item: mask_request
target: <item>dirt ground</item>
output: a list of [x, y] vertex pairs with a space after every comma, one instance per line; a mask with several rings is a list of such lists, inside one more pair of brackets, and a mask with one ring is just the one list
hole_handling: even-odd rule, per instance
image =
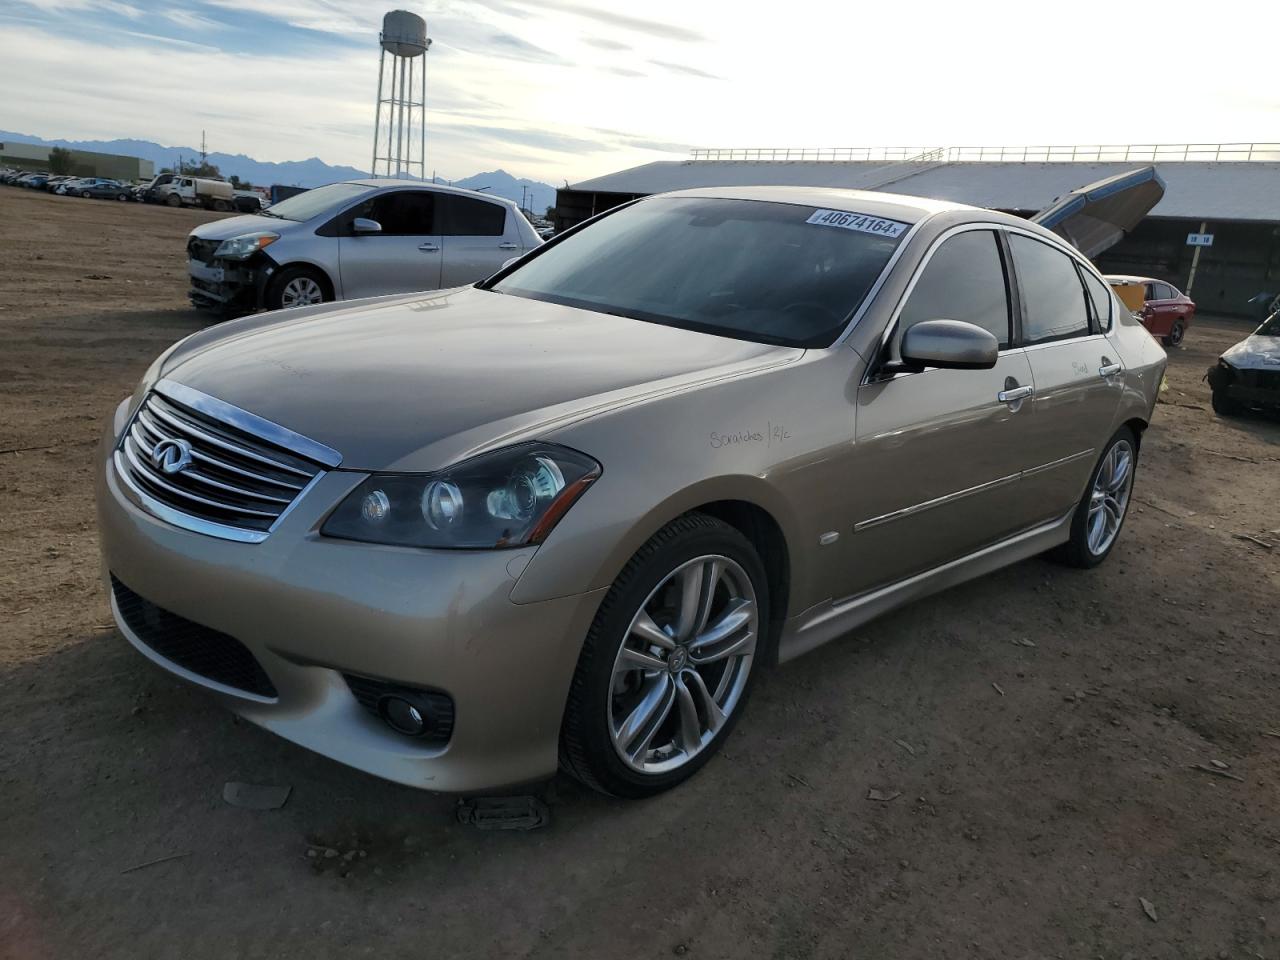
[[[913, 605], [767, 676], [726, 748], [692, 783], [647, 803], [610, 802], [560, 777], [549, 787], [552, 826], [532, 833], [486, 833], [454, 822], [454, 799], [417, 793], [344, 768], [237, 720], [201, 693], [155, 670], [114, 631], [98, 571], [91, 488], [98, 425], [165, 345], [208, 321], [185, 305], [183, 235], [209, 213], [60, 198], [0, 186], [0, 957], [291, 957], [296, 956], [838, 958], [1280, 958], [1279, 546], [1269, 550], [1236, 534], [1280, 544], [1280, 423], [1215, 417], [1200, 375], [1218, 352], [1247, 333], [1244, 323], [1203, 318], [1171, 358], [1170, 389], [1144, 442], [1133, 508], [1118, 549], [1101, 569], [1080, 573], [1036, 559]], [[268, 813], [230, 807], [220, 796], [227, 780], [292, 785], [288, 805]], [[312, 844], [356, 855], [308, 858]]]

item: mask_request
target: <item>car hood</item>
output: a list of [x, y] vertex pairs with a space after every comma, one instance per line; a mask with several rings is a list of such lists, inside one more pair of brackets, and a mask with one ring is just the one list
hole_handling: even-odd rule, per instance
[[1280, 371], [1280, 337], [1258, 335], [1254, 334], [1234, 345], [1222, 354], [1222, 358], [1233, 366], [1242, 369], [1263, 369]]
[[275, 217], [248, 214], [206, 223], [194, 229], [190, 235], [204, 240], [223, 240], [258, 231], [269, 231], [282, 234], [300, 226], [298, 222]]
[[163, 376], [213, 396], [336, 449], [348, 469], [430, 471], [489, 448], [530, 439], [549, 439], [554, 431], [577, 420], [664, 393], [798, 359], [805, 351], [743, 341], [470, 288], [354, 302], [338, 309], [277, 312], [221, 325], [188, 338], [165, 360]]

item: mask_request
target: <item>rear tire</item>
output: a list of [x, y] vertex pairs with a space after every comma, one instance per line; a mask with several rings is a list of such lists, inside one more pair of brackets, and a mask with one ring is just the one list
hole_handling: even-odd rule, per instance
[[1181, 343], [1185, 334], [1185, 326], [1182, 320], [1176, 320], [1170, 330], [1169, 334], [1163, 337], [1161, 342], [1166, 346], [1177, 348]]
[[1091, 475], [1082, 498], [1073, 516], [1069, 540], [1049, 553], [1049, 558], [1066, 565], [1084, 569], [1095, 567], [1104, 561], [1118, 540], [1129, 506], [1138, 459], [1138, 442], [1133, 430], [1123, 426], [1108, 442]]
[[1240, 404], [1226, 394], [1225, 389], [1214, 389], [1211, 394], [1211, 404], [1214, 412], [1220, 416], [1226, 417], [1238, 415], [1241, 411]]
[[227, 202], [219, 199], [214, 201], [213, 205], [213, 209], [218, 212], [226, 212], [231, 209]]
[[720, 747], [743, 712], [761, 662], [765, 660], [769, 611], [768, 586], [764, 568], [752, 544], [736, 529], [711, 516], [692, 512], [671, 522], [646, 542], [626, 565], [601, 604], [584, 643], [570, 689], [560, 736], [561, 768], [590, 788], [619, 797], [642, 798], [668, 790], [695, 774]]

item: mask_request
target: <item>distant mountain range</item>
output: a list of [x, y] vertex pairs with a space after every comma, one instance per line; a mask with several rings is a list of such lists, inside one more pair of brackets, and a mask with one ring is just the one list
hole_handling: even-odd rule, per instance
[[[208, 153], [208, 162], [216, 166], [225, 177], [236, 176], [255, 185], [269, 186], [275, 184], [314, 187], [337, 181], [367, 177], [369, 172], [342, 165], [330, 165], [315, 157], [301, 161], [275, 162], [258, 161], [245, 154]], [[191, 147], [166, 147], [154, 142], [134, 139], [90, 140], [45, 139], [36, 136], [0, 130], [0, 142], [9, 141], [139, 157], [153, 162], [157, 169], [176, 166], [179, 161], [199, 161], [199, 151]], [[484, 191], [519, 203], [523, 200], [534, 213], [540, 214], [555, 203], [555, 188], [548, 184], [528, 179], [519, 179], [500, 169], [454, 181], [453, 185], [470, 189], [488, 188]]]

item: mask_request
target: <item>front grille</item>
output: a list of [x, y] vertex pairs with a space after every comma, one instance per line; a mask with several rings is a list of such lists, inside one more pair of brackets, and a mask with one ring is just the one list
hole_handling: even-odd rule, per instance
[[1238, 371], [1238, 383], [1243, 386], [1259, 389], [1270, 390], [1280, 390], [1280, 370], [1274, 370], [1247, 369]]
[[360, 705], [372, 714], [379, 717], [378, 703], [384, 695], [406, 695], [425, 709], [428, 722], [428, 732], [421, 739], [434, 743], [444, 743], [450, 739], [454, 724], [454, 704], [452, 698], [443, 693], [409, 688], [386, 681], [345, 673], [344, 678], [350, 690]]
[[[318, 464], [153, 390], [144, 401], [121, 440], [116, 456], [117, 467], [124, 479], [140, 493], [181, 514], [228, 529], [248, 532], [246, 539], [261, 539], [322, 469]], [[169, 473], [164, 468], [166, 452], [171, 465], [186, 452], [188, 464]]]
[[235, 638], [188, 620], [145, 600], [112, 575], [111, 582], [114, 598], [122, 619], [139, 640], [162, 657], [193, 673], [224, 685], [264, 697], [277, 698], [277, 690], [252, 653]]
[[220, 245], [220, 241], [202, 239], [195, 237], [190, 237], [187, 246], [187, 250], [189, 258], [208, 264], [212, 263], [214, 259], [214, 253]]

